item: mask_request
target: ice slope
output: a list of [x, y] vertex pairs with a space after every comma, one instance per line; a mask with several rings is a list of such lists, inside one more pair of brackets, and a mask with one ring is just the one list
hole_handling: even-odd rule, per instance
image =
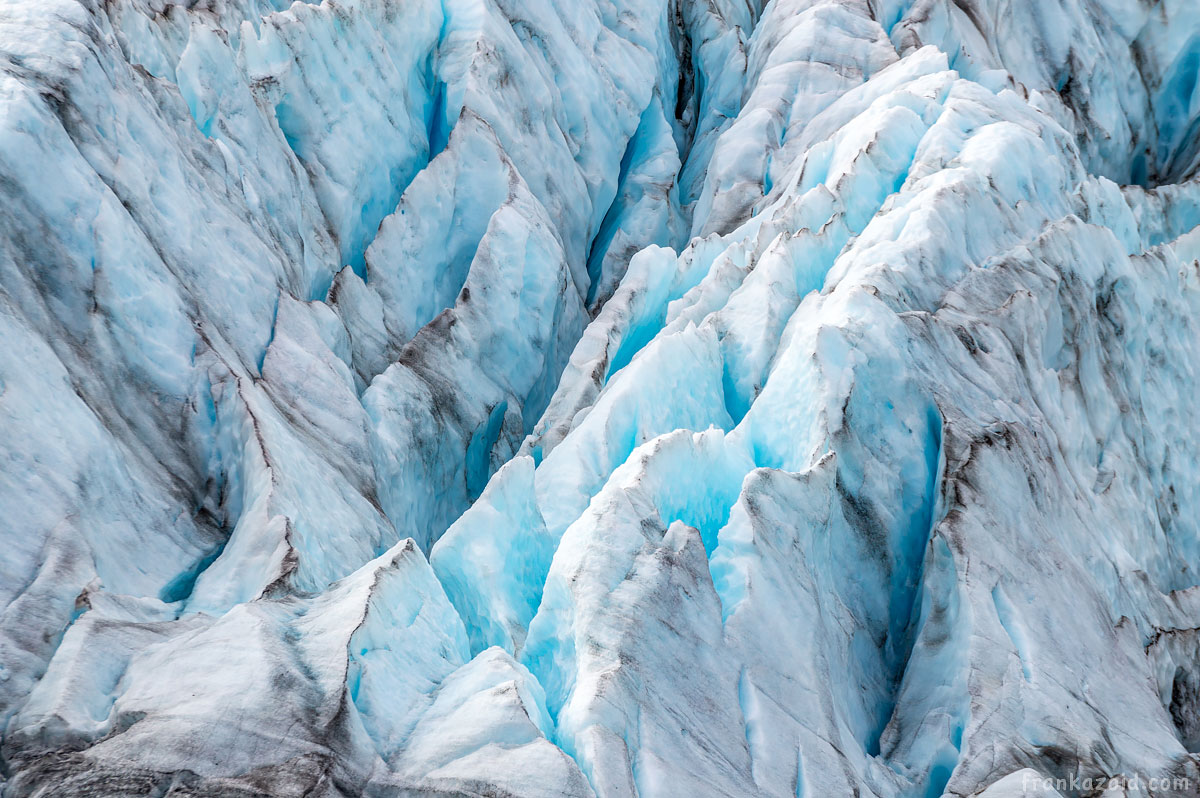
[[303, 3], [14, 0], [0, 9], [0, 451], [0, 784], [5, 796], [877, 796], [1083, 795], [1071, 780], [1114, 783], [1113, 795], [1200, 795], [1200, 413], [1194, 400], [1200, 376], [1200, 17], [1191, 0], [586, 0], [352, 0]]

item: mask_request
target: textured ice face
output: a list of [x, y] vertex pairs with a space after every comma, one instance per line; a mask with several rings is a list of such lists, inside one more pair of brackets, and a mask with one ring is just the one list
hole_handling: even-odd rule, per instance
[[819, 796], [1071, 796], [1110, 782], [1131, 795], [1200, 795], [1200, 374], [1200, 18], [1192, 0], [578, 0], [358, 0], [312, 3], [13, 0], [0, 11], [0, 780], [11, 796]]

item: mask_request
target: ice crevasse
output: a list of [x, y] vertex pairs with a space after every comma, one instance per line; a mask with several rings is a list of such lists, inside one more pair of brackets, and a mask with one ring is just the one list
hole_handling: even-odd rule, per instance
[[0, 793], [15, 797], [765, 796], [888, 798], [1200, 794], [1200, 31], [1196, 0], [403, 0], [199, 0], [8, 0], [0, 13]]

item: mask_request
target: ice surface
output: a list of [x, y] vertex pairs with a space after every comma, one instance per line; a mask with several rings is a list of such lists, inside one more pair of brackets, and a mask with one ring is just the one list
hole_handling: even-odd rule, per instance
[[92, 2], [10, 0], [0, 11], [0, 730], [0, 792], [16, 796], [761, 796], [914, 798], [1085, 795], [1073, 778], [1140, 796], [1200, 795], [1200, 371], [1200, 17], [1192, 0], [578, 0]]

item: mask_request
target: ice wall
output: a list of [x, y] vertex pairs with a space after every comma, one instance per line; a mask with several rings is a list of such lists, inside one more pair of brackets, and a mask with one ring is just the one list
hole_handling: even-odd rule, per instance
[[0, 645], [0, 784], [12, 796], [866, 796], [1018, 796], [1041, 779], [1143, 780], [1153, 795], [1200, 795], [1200, 447], [1195, 359], [1200, 331], [1200, 17], [1191, 0], [587, 0], [352, 0], [303, 3], [14, 0], [0, 10]]

